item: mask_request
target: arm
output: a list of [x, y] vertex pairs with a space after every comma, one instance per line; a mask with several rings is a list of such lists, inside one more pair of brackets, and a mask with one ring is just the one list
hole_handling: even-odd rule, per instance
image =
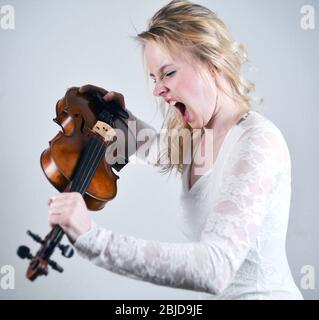
[[115, 126], [119, 131], [117, 137], [116, 143], [109, 149], [109, 153], [106, 153], [106, 161], [110, 160], [110, 163], [118, 162], [117, 169], [121, 170], [125, 165], [127, 161], [134, 153], [138, 159], [145, 161], [151, 164], [155, 161], [157, 154], [156, 155], [157, 139], [159, 135], [153, 127], [136, 117], [131, 111], [126, 108], [124, 96], [120, 93], [113, 91], [108, 91], [103, 88], [92, 85], [85, 85], [78, 89], [80, 93], [100, 92], [103, 96], [104, 102], [115, 101], [127, 111], [129, 115], [129, 120], [124, 120], [128, 125], [128, 129], [124, 126], [122, 121], [116, 120], [115, 122]]
[[224, 178], [212, 211], [208, 218], [200, 241], [196, 243], [177, 244], [143, 240], [128, 236], [117, 234], [93, 224], [91, 230], [77, 239], [75, 245], [79, 254], [97, 265], [113, 272], [133, 278], [171, 287], [207, 292], [217, 294], [221, 292], [229, 285], [256, 239], [258, 230], [267, 212], [267, 202], [270, 195], [274, 191], [284, 152], [279, 135], [272, 132], [256, 131], [244, 133], [237, 143], [227, 163], [224, 173]]

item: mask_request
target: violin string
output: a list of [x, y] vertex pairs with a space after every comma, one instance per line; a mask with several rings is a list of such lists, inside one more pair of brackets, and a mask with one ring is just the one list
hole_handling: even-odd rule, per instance
[[[82, 185], [83, 191], [84, 192], [90, 182], [91, 181], [88, 181], [96, 171], [100, 162], [101, 162], [105, 150], [104, 147], [104, 143], [102, 143], [96, 139], [96, 145], [98, 148], [98, 150], [95, 158], [94, 159], [92, 164], [88, 164], [89, 169], [89, 173], [85, 175], [81, 176], [84, 177], [84, 181]], [[100, 143], [100, 147], [99, 145]]]
[[86, 189], [87, 189], [92, 178], [94, 174], [97, 169], [101, 156], [101, 151], [103, 147], [101, 144], [99, 147], [99, 141], [97, 140], [95, 140], [95, 149], [99, 149], [94, 151], [95, 156], [92, 162], [87, 164], [89, 171], [88, 173], [83, 175], [84, 180], [82, 184], [83, 193], [85, 193]]
[[[85, 170], [87, 172], [83, 172], [83, 174], [81, 174], [81, 178], [79, 182], [77, 183], [81, 184], [79, 186], [80, 192], [83, 196], [90, 182], [89, 179], [92, 179], [92, 176], [97, 169], [98, 166], [100, 162], [103, 157], [104, 149], [103, 151], [104, 145], [104, 144], [99, 142], [97, 139], [94, 139], [94, 149], [88, 160], [85, 165], [86, 165]], [[91, 155], [94, 156], [93, 161]]]
[[92, 163], [88, 164], [89, 170], [89, 171], [87, 174], [83, 175], [84, 179], [82, 186], [82, 188], [84, 193], [88, 186], [92, 177], [97, 169], [100, 162], [103, 157], [103, 152], [101, 152], [103, 149], [103, 144], [97, 149], [99, 149], [96, 154], [96, 156]]
[[[88, 173], [90, 169], [89, 162], [90, 164], [91, 159], [94, 155], [96, 147], [96, 140], [92, 138], [89, 142], [89, 148], [85, 149], [84, 156], [81, 160], [81, 164], [77, 170], [77, 175], [73, 181], [74, 184], [72, 188], [74, 192], [75, 191], [81, 193], [83, 196], [83, 184], [81, 180], [83, 180]], [[90, 149], [94, 148], [93, 149], [93, 150]]]
[[74, 177], [71, 189], [72, 192], [76, 191], [81, 193], [82, 195], [81, 184], [80, 186], [81, 180], [81, 176], [82, 178], [84, 174], [85, 176], [85, 172], [88, 168], [87, 164], [89, 161], [91, 156], [94, 154], [95, 144], [94, 145], [95, 140], [91, 139], [88, 143], [88, 148], [87, 146], [84, 150], [84, 155], [80, 157], [80, 162], [81, 162], [77, 170], [76, 176]]
[[78, 187], [79, 174], [83, 169], [83, 167], [85, 163], [90, 152], [90, 150], [92, 146], [91, 139], [88, 143], [88, 144], [86, 147], [86, 152], [80, 156], [79, 163], [76, 169], [76, 173], [74, 177], [73, 178], [71, 189], [70, 191], [73, 192], [73, 191], [77, 191]]
[[[79, 188], [79, 192], [83, 195], [84, 190], [86, 189], [85, 184], [81, 185], [80, 186], [81, 179], [78, 179], [83, 177], [86, 178], [90, 178], [87, 176], [89, 173], [88, 171], [87, 175], [85, 172], [80, 176], [83, 166], [85, 166], [84, 171], [86, 171], [90, 168], [89, 163], [91, 156], [88, 160], [88, 156], [93, 155], [95, 150], [97, 146], [96, 139], [91, 139], [88, 144], [88, 147], [85, 153], [83, 158], [80, 158], [81, 164], [80, 162], [79, 169], [77, 169], [77, 173], [73, 180], [72, 187], [71, 185], [71, 190], [77, 191]], [[51, 232], [50, 240], [53, 240], [53, 242], [58, 243], [62, 237], [63, 237], [64, 233], [63, 229], [58, 225], [56, 225]], [[47, 250], [47, 249], [46, 245], [43, 250]], [[42, 251], [41, 254], [45, 254]], [[102, 148], [100, 148], [99, 153], [101, 149]], [[95, 162], [95, 160], [92, 161]]]
[[[90, 164], [92, 156], [94, 156], [94, 155], [96, 151], [96, 142], [95, 140], [91, 140], [91, 144], [93, 148], [92, 152], [89, 153], [91, 154], [88, 154], [88, 157], [85, 162], [83, 162], [84, 169], [80, 171], [79, 180], [78, 178], [77, 185], [77, 191], [83, 195], [84, 196], [85, 187], [84, 184], [85, 178], [90, 172]], [[88, 151], [86, 152], [88, 153]]]

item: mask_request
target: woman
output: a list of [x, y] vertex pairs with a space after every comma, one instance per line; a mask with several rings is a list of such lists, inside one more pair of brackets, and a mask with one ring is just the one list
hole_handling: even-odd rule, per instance
[[[49, 221], [51, 225], [59, 224], [72, 240], [79, 254], [106, 269], [119, 274], [165, 286], [194, 290], [208, 294], [206, 298], [217, 299], [303, 299], [292, 278], [286, 256], [285, 243], [288, 221], [291, 189], [289, 151], [280, 130], [269, 120], [250, 108], [250, 96], [253, 86], [241, 76], [241, 66], [246, 61], [244, 48], [233, 41], [223, 22], [207, 8], [187, 1], [172, 1], [156, 13], [150, 21], [148, 30], [137, 37], [144, 51], [148, 69], [154, 82], [154, 95], [166, 103], [166, 116], [163, 127], [167, 132], [174, 131], [176, 138], [182, 130], [188, 129], [192, 138], [200, 131], [193, 149], [186, 143], [163, 144], [156, 162], [164, 172], [180, 171], [183, 185], [182, 202], [185, 234], [191, 239], [189, 243], [180, 244], [149, 241], [118, 234], [100, 227], [92, 219], [81, 196], [77, 194], [61, 194], [49, 199]], [[189, 150], [193, 150], [190, 163], [167, 161], [160, 161]], [[105, 95], [104, 100], [116, 100], [125, 108], [124, 98], [121, 94], [100, 89]], [[135, 119], [140, 130], [148, 126], [130, 113], [131, 119]], [[83, 86], [80, 91], [85, 92], [98, 89], [91, 86]], [[204, 164], [200, 162], [203, 148], [205, 148]]]

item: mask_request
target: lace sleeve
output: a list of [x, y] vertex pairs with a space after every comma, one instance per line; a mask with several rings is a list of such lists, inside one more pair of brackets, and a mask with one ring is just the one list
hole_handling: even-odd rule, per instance
[[75, 247], [80, 255], [88, 259], [97, 265], [115, 273], [161, 285], [216, 294], [220, 293], [229, 285], [256, 238], [258, 230], [267, 211], [267, 202], [276, 185], [280, 172], [280, 165], [287, 157], [280, 136], [275, 132], [253, 130], [245, 132], [239, 139], [227, 161], [218, 195], [214, 196], [214, 205], [202, 233], [201, 241], [192, 243], [166, 243], [154, 241], [149, 241], [119, 234], [104, 229], [94, 224], [91, 230], [77, 239]]

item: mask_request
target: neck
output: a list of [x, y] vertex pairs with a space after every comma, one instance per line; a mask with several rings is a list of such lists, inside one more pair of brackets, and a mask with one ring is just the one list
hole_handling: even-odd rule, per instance
[[219, 95], [214, 113], [211, 119], [205, 127], [205, 129], [213, 129], [214, 135], [219, 136], [225, 135], [229, 130], [231, 128], [236, 125], [241, 118], [248, 110], [243, 106], [237, 103], [232, 99], [225, 94], [226, 93], [219, 92]]

